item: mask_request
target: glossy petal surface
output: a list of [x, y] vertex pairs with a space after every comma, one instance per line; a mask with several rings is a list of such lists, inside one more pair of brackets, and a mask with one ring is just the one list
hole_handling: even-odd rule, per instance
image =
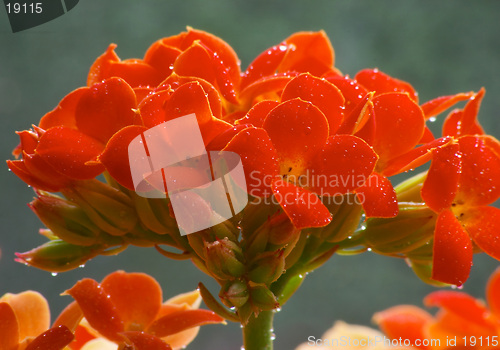
[[463, 284], [467, 279], [469, 275], [472, 263], [472, 245], [469, 236], [460, 223], [455, 217], [451, 210], [444, 210], [439, 214], [436, 224], [434, 236], [432, 278], [439, 281], [459, 286]]
[[141, 273], [126, 273], [122, 271], [117, 271], [105, 277], [101, 283], [101, 286], [110, 297], [111, 301], [115, 307], [120, 319], [124, 322], [124, 326], [126, 330], [131, 330], [144, 329], [153, 321], [160, 309], [162, 302], [162, 293], [160, 285], [151, 276]]
[[27, 346], [25, 350], [62, 350], [73, 340], [74, 336], [72, 332], [68, 328], [64, 326], [57, 326], [46, 331], [41, 334], [37, 337]]
[[191, 328], [209, 324], [221, 323], [223, 319], [212, 311], [206, 310], [185, 310], [166, 315], [158, 319], [149, 327], [148, 332], [149, 332], [159, 337], [165, 337]]
[[331, 220], [331, 216], [328, 210], [317, 195], [309, 191], [279, 179], [273, 182], [273, 192], [275, 197], [296, 228], [300, 229], [307, 227], [322, 227], [327, 225]]
[[399, 210], [395, 191], [390, 181], [384, 176], [377, 173], [373, 173], [368, 178], [366, 182], [359, 188], [355, 190], [361, 202], [366, 215], [366, 217], [384, 217], [388, 218], [396, 216]]
[[462, 222], [470, 236], [481, 249], [489, 255], [500, 261], [500, 209], [489, 206], [480, 206], [465, 210], [459, 220]]
[[452, 143], [440, 148], [433, 149], [433, 159], [426, 179], [423, 185], [421, 192], [422, 197], [428, 206], [435, 211], [439, 212], [444, 209], [451, 207], [457, 193], [462, 166], [462, 156], [458, 143]]
[[356, 74], [355, 79], [369, 91], [376, 91], [376, 95], [391, 92], [395, 92], [406, 93], [413, 101], [418, 102], [418, 95], [412, 86], [408, 83], [398, 79], [392, 77], [382, 72], [377, 69], [364, 69]]

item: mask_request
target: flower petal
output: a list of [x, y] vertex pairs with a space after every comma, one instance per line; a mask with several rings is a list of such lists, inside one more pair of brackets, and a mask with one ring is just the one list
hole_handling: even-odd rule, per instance
[[105, 277], [101, 283], [101, 286], [109, 296], [112, 303], [115, 307], [120, 319], [123, 321], [125, 330], [134, 330], [147, 328], [153, 321], [160, 309], [162, 302], [162, 291], [160, 286], [155, 279], [150, 276], [143, 273], [126, 273], [122, 271], [117, 271]]
[[450, 208], [455, 199], [458, 189], [459, 181], [462, 170], [462, 156], [458, 143], [452, 143], [433, 149], [433, 157], [431, 165], [421, 191], [421, 195], [428, 207], [429, 207], [437, 213], [446, 208]]
[[173, 70], [173, 65], [176, 59], [182, 51], [177, 48], [163, 44], [162, 40], [158, 40], [149, 47], [145, 54], [144, 58], [144, 62], [155, 68], [160, 74], [161, 76], [166, 77], [170, 75]]
[[460, 150], [462, 154], [462, 171], [459, 182], [459, 191], [457, 195], [457, 202], [465, 203], [468, 205], [488, 205], [496, 201], [500, 196], [500, 155], [497, 154], [495, 149], [491, 144], [491, 138], [486, 138], [479, 136], [464, 136], [459, 139]]
[[431, 141], [391, 160], [386, 163], [385, 168], [380, 172], [386, 176], [391, 176], [414, 169], [426, 163], [433, 158], [433, 150], [442, 146], [446, 145], [452, 141], [452, 137], [442, 137]]
[[17, 349], [19, 341], [19, 333], [18, 322], [16, 316], [12, 307], [8, 303], [4, 302], [0, 302], [0, 349]]
[[459, 317], [468, 322], [478, 324], [476, 325], [494, 330], [494, 326], [487, 320], [488, 310], [483, 303], [471, 296], [463, 292], [441, 290], [443, 291], [436, 291], [431, 293], [424, 298], [424, 304], [428, 307], [439, 307], [451, 313], [456, 317]]
[[341, 92], [336, 86], [324, 79], [317, 78], [307, 73], [303, 73], [294, 78], [286, 85], [281, 97], [282, 102], [297, 98], [310, 102], [320, 109], [328, 120], [330, 136], [335, 133], [343, 121], [344, 117], [344, 98]]
[[79, 88], [73, 91], [64, 97], [56, 108], [42, 117], [39, 124], [39, 127], [46, 130], [52, 127], [60, 126], [64, 126], [72, 128], [76, 128], [76, 121], [75, 116], [76, 108], [82, 96], [86, 94], [89, 88], [83, 87], [84, 88]]
[[135, 120], [135, 109], [137, 104], [136, 97], [133, 89], [123, 80], [119, 78], [113, 77], [102, 82], [94, 84], [82, 95], [76, 107], [75, 115], [77, 128], [85, 134], [90, 136], [105, 144], [113, 134], [125, 126], [132, 125]]
[[294, 225], [298, 229], [313, 227], [322, 227], [330, 223], [332, 218], [330, 213], [326, 207], [321, 201], [319, 197], [314, 193], [292, 184], [281, 179], [276, 179], [272, 185], [274, 196]]
[[148, 328], [147, 332], [160, 337], [164, 337], [178, 333], [191, 328], [209, 324], [214, 324], [221, 323], [225, 320], [211, 310], [184, 310], [168, 314], [158, 319]]
[[[324, 148], [316, 154], [311, 163], [309, 176], [313, 178], [309, 178], [310, 189], [318, 194], [331, 196], [343, 194], [353, 191], [363, 185], [373, 171], [378, 158], [373, 149], [363, 140], [355, 136], [349, 135], [334, 135], [329, 138]], [[315, 182], [314, 177], [318, 177]]]
[[74, 338], [73, 333], [65, 326], [61, 325], [50, 329], [41, 334], [32, 341], [24, 350], [63, 350]]
[[407, 93], [410, 98], [415, 102], [418, 102], [418, 94], [410, 84], [406, 82], [392, 77], [382, 72], [377, 69], [364, 69], [356, 74], [355, 79], [369, 91], [376, 91], [375, 97], [383, 93], [394, 92]]
[[[349, 116], [358, 105], [362, 103], [365, 104], [366, 102], [365, 96], [370, 92], [355, 80], [351, 79], [347, 76], [343, 76], [335, 74], [328, 74], [323, 78], [335, 85], [341, 92], [345, 100], [345, 109], [344, 113], [346, 117]], [[369, 95], [373, 98], [373, 93]]]
[[245, 116], [235, 121], [235, 124], [246, 124], [248, 123], [253, 125], [253, 126], [261, 128], [263, 125], [265, 119], [271, 110], [278, 106], [280, 102], [269, 100], [265, 100], [255, 104], [246, 114]]
[[422, 110], [415, 102], [411, 100], [407, 94], [399, 93], [388, 93], [377, 96], [373, 99], [376, 125], [373, 146], [377, 153], [384, 162], [407, 152], [414, 148], [420, 140], [424, 132], [425, 122]]
[[408, 339], [413, 345], [417, 339], [427, 339], [426, 328], [427, 324], [433, 320], [432, 316], [424, 310], [418, 307], [411, 305], [398, 305], [374, 314], [373, 318], [374, 322], [378, 325], [385, 335], [392, 339], [398, 339], [402, 338], [404, 340]]
[[434, 236], [432, 279], [443, 282], [459, 286], [463, 284], [468, 278], [472, 263], [472, 258], [473, 254], [471, 241], [467, 233], [451, 211], [447, 209], [439, 214], [436, 224]]
[[323, 113], [315, 106], [312, 103], [296, 98], [282, 103], [270, 112], [264, 122], [264, 128], [270, 137], [280, 159], [280, 174], [299, 174], [308, 164], [312, 158], [324, 145], [328, 137], [328, 123]]
[[360, 200], [366, 215], [366, 217], [380, 217], [389, 218], [397, 215], [399, 210], [398, 203], [395, 191], [390, 181], [384, 176], [377, 173], [372, 173], [364, 184], [356, 190], [357, 195]]
[[473, 240], [484, 252], [498, 260], [500, 260], [500, 242], [499, 238], [500, 232], [500, 209], [494, 207], [484, 206], [467, 208], [460, 217], [460, 220]]
[[206, 146], [216, 136], [225, 130], [230, 129], [231, 125], [223, 121], [213, 117], [208, 99], [204, 90], [199, 82], [194, 81], [183, 85], [178, 88], [164, 105], [165, 117], [165, 121], [167, 121], [194, 113], [196, 117]]
[[173, 350], [170, 346], [161, 339], [153, 335], [142, 332], [134, 331], [131, 331], [122, 333], [125, 338], [133, 344], [133, 350]]
[[442, 96], [429, 101], [421, 105], [423, 111], [426, 119], [433, 117], [443, 112], [458, 102], [466, 100], [470, 98], [474, 94], [471, 92], [467, 93], [459, 93], [455, 95]]
[[490, 277], [487, 284], [486, 291], [486, 298], [489, 308], [494, 315], [498, 318], [500, 315], [500, 268], [497, 268], [494, 272]]
[[111, 62], [119, 62], [120, 60], [116, 54], [114, 50], [117, 46], [116, 44], [110, 44], [107, 49], [105, 53], [98, 57], [91, 67], [88, 76], [87, 81], [87, 85], [90, 86], [100, 82], [105, 79], [104, 76], [109, 76], [108, 72], [109, 70], [109, 66]]
[[36, 152], [38, 156], [55, 170], [60, 173], [71, 178], [80, 180], [93, 178], [100, 174], [103, 170], [102, 164], [85, 164], [89, 161], [94, 160], [101, 152], [103, 148], [101, 143], [79, 131], [65, 127], [53, 127], [45, 132], [40, 139]]
[[247, 69], [242, 75], [240, 89], [243, 89], [252, 83], [264, 77], [274, 75], [283, 59], [289, 50], [293, 49], [293, 46], [282, 43], [264, 51], [251, 62]]
[[76, 300], [89, 324], [102, 335], [113, 341], [121, 341], [119, 334], [124, 331], [124, 322], [120, 319], [117, 309], [113, 304], [105, 291], [97, 282], [89, 278], [85, 278], [76, 283], [72, 288], [65, 292], [70, 295]]
[[324, 30], [316, 32], [298, 32], [293, 34], [284, 41], [288, 45], [293, 45], [295, 50], [289, 50], [279, 67], [278, 72], [296, 71], [299, 72], [308, 72], [316, 76], [320, 76], [333, 68], [335, 58], [333, 48]]
[[53, 169], [37, 155], [28, 155], [24, 154], [23, 160], [7, 160], [7, 164], [10, 170], [23, 181], [29, 185], [35, 188], [51, 192], [57, 192], [61, 189], [67, 186], [70, 182], [67, 178], [58, 173]]
[[[264, 77], [252, 83], [246, 87], [241, 91], [239, 96], [241, 105], [250, 107], [253, 104], [260, 101], [261, 96], [265, 96], [266, 101], [267, 100], [273, 99], [278, 101], [279, 97], [278, 92], [280, 92], [293, 77], [297, 73], [282, 73]], [[274, 98], [269, 97], [274, 94]]]
[[269, 136], [264, 129], [256, 128], [247, 128], [236, 135], [222, 151], [231, 151], [240, 155], [245, 174], [247, 186], [247, 191], [250, 195], [258, 197], [267, 197], [272, 194], [271, 187], [271, 183], [274, 178], [279, 175], [279, 164], [276, 156], [276, 152]]
[[28, 337], [35, 337], [50, 327], [50, 313], [49, 306], [45, 298], [40, 293], [33, 291], [27, 291], [17, 294], [6, 293], [0, 300], [0, 302], [7, 302], [13, 309], [19, 325], [19, 339], [22, 340]]
[[74, 301], [65, 308], [54, 322], [53, 327], [61, 325], [64, 325], [70, 329], [70, 330], [75, 331], [83, 317], [83, 313], [76, 301]]

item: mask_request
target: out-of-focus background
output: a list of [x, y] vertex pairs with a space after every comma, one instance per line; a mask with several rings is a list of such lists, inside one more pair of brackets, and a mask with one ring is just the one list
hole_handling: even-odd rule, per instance
[[[122, 58], [142, 57], [149, 45], [159, 38], [176, 34], [184, 30], [187, 25], [214, 33], [228, 42], [238, 52], [243, 69], [260, 52], [300, 30], [326, 30], [336, 51], [336, 65], [342, 72], [353, 75], [362, 68], [377, 67], [389, 74], [412, 83], [423, 102], [438, 96], [479, 89], [484, 86], [487, 91], [480, 113], [480, 121], [488, 132], [500, 139], [500, 76], [500, 1], [484, 1], [380, 0], [376, 1], [346, 0], [283, 1], [255, 0], [167, 0], [163, 1], [81, 0], [77, 6], [65, 15], [43, 25], [17, 33], [11, 33], [5, 9], [0, 9], [0, 159], [12, 158], [10, 151], [19, 143], [15, 131], [29, 128], [73, 89], [85, 85], [88, 69], [96, 57], [105, 51], [109, 43], [118, 43], [117, 53]], [[351, 323], [370, 325], [372, 313], [396, 304], [409, 303], [421, 305], [421, 299], [434, 288], [421, 282], [403, 261], [367, 253], [360, 256], [336, 257], [308, 277], [298, 292], [275, 318], [276, 350], [291, 350], [312, 335], [318, 337], [338, 319]], [[72, 298], [58, 295], [84, 276], [100, 280], [109, 273], [118, 269], [147, 272], [161, 282], [166, 297], [194, 289], [199, 281], [207, 282], [215, 295], [219, 290], [190, 263], [167, 260], [152, 249], [131, 248], [118, 256], [96, 258], [83, 268], [55, 276], [14, 262], [14, 252], [26, 251], [46, 241], [36, 233], [41, 224], [26, 205], [34, 193], [2, 164], [0, 168], [0, 294], [31, 289], [38, 290], [50, 300], [54, 318]], [[226, 326], [206, 326], [189, 349], [239, 350], [241, 343], [239, 325], [231, 324]], [[483, 297], [487, 278], [499, 263], [483, 254], [476, 256], [471, 276], [463, 289], [478, 297]], [[433, 129], [439, 134], [438, 125]]]

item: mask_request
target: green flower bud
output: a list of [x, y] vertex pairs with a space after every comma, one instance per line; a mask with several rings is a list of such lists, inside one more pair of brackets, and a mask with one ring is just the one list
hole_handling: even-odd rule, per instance
[[30, 204], [30, 207], [45, 225], [59, 238], [71, 244], [86, 246], [96, 244], [98, 240], [98, 236], [101, 231], [88, 217], [82, 209], [73, 203], [66, 200], [58, 196], [47, 193], [39, 190], [38, 195]]
[[51, 272], [62, 272], [77, 268], [93, 257], [97, 256], [102, 249], [100, 246], [90, 246], [86, 247], [77, 245], [70, 244], [61, 240], [54, 240], [45, 243], [42, 245], [30, 251], [22, 253], [16, 253], [17, 258], [16, 261], [30, 265]]
[[249, 293], [247, 288], [247, 284], [245, 282], [238, 280], [227, 282], [221, 290], [219, 296], [224, 303], [229, 307], [235, 307], [239, 308], [243, 306], [248, 301], [249, 297]]
[[272, 252], [266, 252], [262, 254], [253, 261], [250, 265], [250, 271], [248, 275], [249, 279], [253, 282], [258, 283], [262, 283], [268, 285], [275, 281], [284, 273], [285, 261], [285, 256], [283, 250]]
[[109, 234], [119, 236], [131, 231], [138, 222], [137, 214], [130, 198], [115, 188], [96, 180], [82, 181], [75, 189], [64, 190], [63, 193], [66, 197], [73, 201], [84, 210], [88, 217], [101, 229]]
[[243, 275], [245, 271], [245, 267], [243, 263], [243, 254], [241, 248], [235, 243], [226, 238], [212, 242], [205, 242], [205, 260], [208, 270], [216, 277], [223, 280], [231, 280], [239, 277]]
[[434, 212], [422, 203], [399, 203], [399, 214], [393, 218], [374, 218], [366, 220], [366, 228], [363, 233], [366, 245], [376, 252], [389, 255], [400, 254], [405, 255], [422, 247], [422, 249], [433, 249], [428, 243], [432, 240], [437, 216]]
[[266, 286], [258, 285], [250, 288], [250, 298], [253, 305], [256, 310], [253, 311], [257, 314], [259, 310], [260, 311], [267, 311], [279, 308], [280, 304], [278, 303], [277, 299], [271, 291]]
[[395, 187], [397, 198], [399, 202], [415, 202], [419, 203], [423, 202], [420, 192], [424, 181], [427, 176], [427, 172], [424, 172], [417, 174], [410, 178], [404, 181]]

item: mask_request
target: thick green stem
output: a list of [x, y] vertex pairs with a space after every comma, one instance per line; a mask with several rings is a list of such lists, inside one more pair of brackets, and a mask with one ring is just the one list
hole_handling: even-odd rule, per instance
[[242, 328], [244, 347], [245, 350], [273, 350], [273, 341], [275, 337], [273, 331], [273, 323], [274, 311], [261, 311], [258, 317], [251, 316], [247, 324]]

